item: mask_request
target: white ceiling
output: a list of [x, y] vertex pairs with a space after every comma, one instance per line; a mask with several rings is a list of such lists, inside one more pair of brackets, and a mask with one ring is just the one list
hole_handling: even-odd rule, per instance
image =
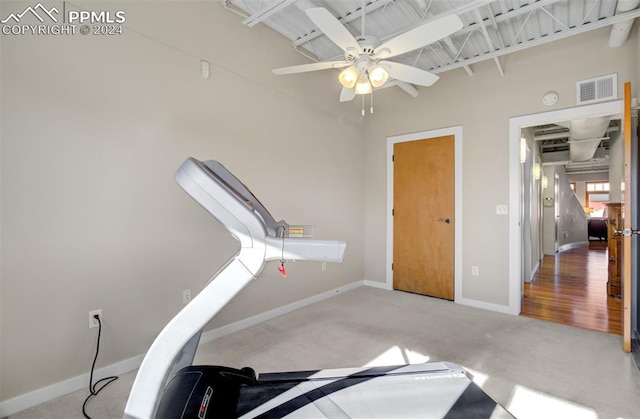
[[[364, 35], [378, 38], [380, 42], [385, 42], [411, 29], [437, 18], [455, 13], [463, 21], [463, 28], [447, 38], [402, 55], [394, 57], [393, 61], [410, 65], [435, 74], [458, 69], [472, 76], [474, 63], [492, 60], [498, 73], [505, 74], [500, 60], [504, 55], [604, 27], [616, 28], [608, 32], [610, 46], [623, 44], [626, 40], [633, 20], [640, 15], [640, 0], [364, 0], [253, 0], [218, 0], [228, 9], [245, 17], [243, 24], [250, 26], [265, 24], [289, 39], [296, 50], [308, 58], [309, 62], [343, 60], [344, 52], [321, 32], [304, 12], [308, 8], [323, 7], [333, 14], [348, 30], [357, 39]], [[535, 142], [545, 158], [569, 153], [570, 143], [575, 142], [567, 125], [546, 125], [535, 128], [535, 135], [549, 138]], [[603, 139], [599, 144], [597, 154], [587, 161], [564, 164], [568, 171], [608, 170], [609, 139]], [[598, 132], [593, 138], [605, 136], [618, 128], [619, 121], [613, 121], [605, 134]], [[400, 85], [409, 94], [417, 94], [417, 90]], [[297, 64], [282, 62], [281, 67]], [[383, 87], [398, 84], [392, 81]], [[363, 24], [363, 8], [366, 15]]]
[[[473, 63], [494, 59], [497, 70], [503, 72], [500, 56], [621, 22], [629, 22], [640, 14], [637, 8], [639, 0], [427, 0], [365, 0], [365, 21], [364, 34], [375, 37], [384, 42], [412, 28], [439, 17], [455, 13], [461, 18], [465, 27], [449, 37], [398, 57], [394, 57], [394, 61], [402, 62], [436, 74], [463, 67], [471, 76]], [[363, 2], [359, 0], [221, 0], [224, 6], [246, 17], [243, 23], [249, 26], [265, 24], [288, 38], [296, 49], [314, 61], [326, 61], [344, 58], [342, 51], [317, 29], [304, 12], [309, 7], [324, 7], [340, 20], [356, 38], [362, 35], [362, 14]], [[294, 63], [281, 63], [285, 67]]]

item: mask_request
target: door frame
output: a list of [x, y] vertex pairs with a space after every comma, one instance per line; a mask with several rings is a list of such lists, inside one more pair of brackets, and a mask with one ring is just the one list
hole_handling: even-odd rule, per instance
[[624, 100], [616, 100], [614, 101], [606, 102], [515, 117], [509, 118], [509, 256], [509, 299], [508, 314], [519, 315], [521, 311], [520, 285], [521, 281], [521, 264], [520, 257], [523, 238], [521, 232], [520, 220], [521, 202], [520, 190], [522, 181], [520, 173], [521, 169], [520, 154], [521, 130], [527, 127], [544, 124], [562, 122], [573, 119], [577, 119], [608, 115], [614, 115], [621, 119], [624, 111]]
[[392, 213], [394, 201], [394, 177], [393, 154], [395, 144], [405, 142], [448, 136], [454, 135], [454, 145], [455, 163], [454, 174], [455, 189], [454, 198], [455, 202], [454, 225], [454, 302], [459, 303], [462, 296], [462, 149], [463, 131], [462, 126], [455, 126], [446, 128], [418, 132], [387, 137], [387, 206], [386, 211], [387, 215], [386, 253], [386, 275], [385, 288], [393, 291], [393, 273], [392, 269], [393, 255], [393, 218]]

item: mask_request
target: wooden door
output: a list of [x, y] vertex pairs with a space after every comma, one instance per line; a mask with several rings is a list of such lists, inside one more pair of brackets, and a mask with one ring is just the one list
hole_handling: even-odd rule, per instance
[[454, 235], [455, 189], [455, 137], [450, 136], [398, 143], [394, 144], [394, 198], [393, 279], [394, 289], [406, 291], [452, 300], [454, 299]]
[[623, 261], [622, 279], [623, 327], [623, 349], [627, 352], [631, 352], [631, 288], [632, 280], [631, 276], [633, 259], [632, 256], [632, 232], [639, 227], [631, 225], [632, 221], [632, 207], [638, 203], [631, 201], [632, 180], [631, 171], [631, 155], [632, 149], [631, 144], [633, 140], [637, 141], [636, 128], [632, 126], [631, 93], [631, 83], [627, 82], [624, 87], [624, 182], [625, 182], [623, 211], [624, 237], [622, 245]]

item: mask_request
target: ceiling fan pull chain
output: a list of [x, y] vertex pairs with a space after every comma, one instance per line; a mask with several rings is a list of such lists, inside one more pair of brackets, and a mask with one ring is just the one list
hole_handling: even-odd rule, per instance
[[373, 114], [373, 89], [372, 87], [371, 96], [371, 100], [370, 113]]
[[365, 96], [364, 94], [360, 96], [362, 96], [362, 109], [361, 114], [364, 118], [365, 114]]

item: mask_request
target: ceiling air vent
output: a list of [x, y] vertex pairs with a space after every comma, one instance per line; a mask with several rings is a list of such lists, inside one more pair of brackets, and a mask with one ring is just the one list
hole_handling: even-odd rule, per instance
[[609, 100], [617, 99], [617, 75], [616, 73], [587, 80], [579, 81], [576, 86], [577, 100], [577, 104], [585, 104]]

